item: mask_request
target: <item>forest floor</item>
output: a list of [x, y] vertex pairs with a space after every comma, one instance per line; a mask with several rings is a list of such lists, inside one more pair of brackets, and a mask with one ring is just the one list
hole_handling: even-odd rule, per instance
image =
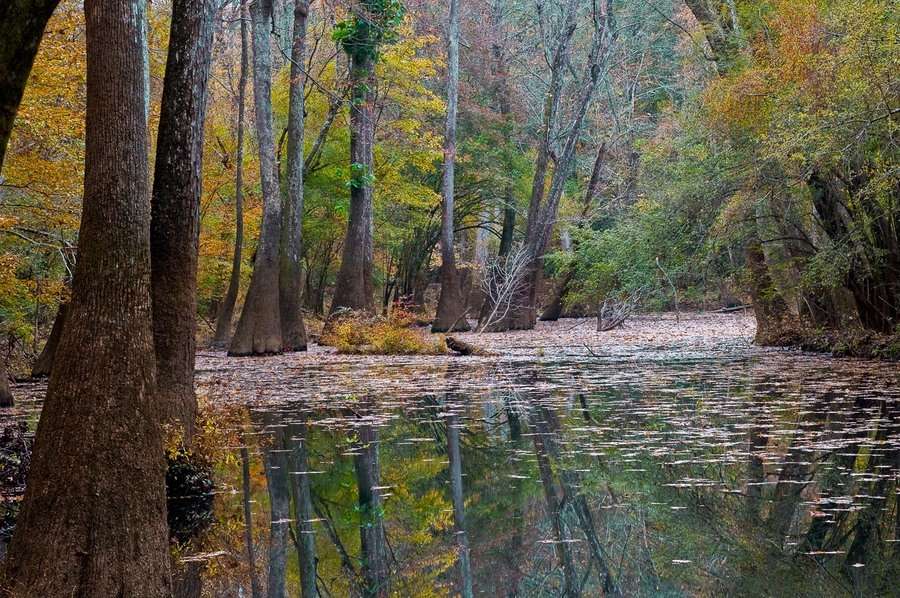
[[[483, 357], [495, 359], [578, 354], [597, 352], [614, 355], [643, 350], [720, 348], [726, 346], [746, 346], [752, 343], [756, 328], [756, 322], [751, 311], [726, 313], [711, 312], [663, 313], [634, 316], [618, 329], [604, 332], [596, 331], [596, 318], [578, 318], [564, 319], [554, 322], [539, 322], [534, 330], [483, 333], [471, 332], [446, 334], [487, 352]], [[340, 354], [332, 347], [311, 343], [308, 351], [261, 359], [283, 359], [302, 362], [320, 362], [356, 360], [362, 356], [353, 354]], [[203, 351], [198, 356], [201, 363], [208, 359], [217, 360], [226, 357], [223, 352]], [[423, 357], [427, 359], [461, 359], [456, 354], [449, 353], [445, 355]], [[366, 358], [388, 360], [398, 356], [382, 355], [365, 355]], [[421, 332], [427, 335], [427, 328], [420, 328]]]
[[683, 313], [678, 317], [674, 314], [659, 314], [634, 317], [621, 328], [613, 331], [596, 332], [596, 319], [566, 319], [555, 322], [540, 322], [535, 330], [498, 333], [456, 333], [451, 336], [482, 349], [486, 354], [477, 356], [441, 355], [376, 355], [340, 354], [333, 348], [313, 344], [307, 352], [255, 358], [234, 358], [217, 351], [202, 351], [197, 358], [197, 384], [199, 396], [213, 403], [319, 399], [335, 396], [379, 394], [401, 396], [427, 392], [465, 391], [468, 386], [498, 383], [519, 363], [529, 362], [536, 366], [566, 363], [576, 369], [598, 360], [626, 365], [635, 360], [649, 360], [663, 363], [686, 359], [709, 359], [726, 361], [768, 351], [754, 346], [755, 320], [751, 313]]

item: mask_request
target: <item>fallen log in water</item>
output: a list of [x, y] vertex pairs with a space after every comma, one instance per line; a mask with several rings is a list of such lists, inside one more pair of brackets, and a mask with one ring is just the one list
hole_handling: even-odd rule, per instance
[[481, 356], [488, 355], [489, 353], [471, 344], [462, 341], [453, 337], [446, 337], [445, 342], [448, 348], [459, 355], [464, 356], [478, 355]]

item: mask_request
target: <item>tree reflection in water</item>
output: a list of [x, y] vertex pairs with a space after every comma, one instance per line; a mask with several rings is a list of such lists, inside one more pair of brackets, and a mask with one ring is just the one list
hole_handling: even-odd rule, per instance
[[[900, 463], [900, 374], [895, 366], [788, 354], [751, 353], [673, 359], [648, 355], [627, 362], [599, 359], [496, 362], [474, 359], [463, 369], [425, 360], [393, 368], [337, 362], [301, 372], [272, 370], [273, 381], [260, 385], [260, 369], [232, 372], [225, 383], [202, 387], [212, 438], [199, 437], [212, 456], [217, 484], [214, 525], [177, 554], [183, 568], [193, 567], [205, 595], [384, 596], [473, 595], [508, 596], [819, 595], [891, 595], [900, 571], [898, 499]], [[336, 386], [322, 390], [323, 379], [334, 379]], [[244, 396], [260, 396], [248, 408]], [[377, 381], [390, 391], [373, 392]]]

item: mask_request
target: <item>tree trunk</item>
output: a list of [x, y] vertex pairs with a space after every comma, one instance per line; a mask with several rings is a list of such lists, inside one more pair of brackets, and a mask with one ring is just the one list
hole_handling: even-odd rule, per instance
[[580, 593], [574, 561], [564, 519], [563, 505], [560, 500], [554, 478], [552, 465], [549, 457], [550, 453], [547, 443], [551, 441], [550, 437], [552, 432], [548, 430], [547, 422], [542, 419], [543, 411], [534, 410], [529, 421], [534, 429], [533, 442], [548, 514], [550, 519], [555, 542], [554, 546], [559, 564], [563, 567], [564, 579], [564, 586], [560, 595], [570, 598], [580, 596]]
[[4, 162], [5, 154], [17, 112], [47, 23], [60, 0], [10, 0], [0, 4], [0, 170]]
[[193, 382], [196, 348], [196, 297], [202, 164], [208, 82], [212, 53], [214, 22], [217, 5], [216, 0], [174, 0], [168, 54], [163, 89], [151, 207], [151, 288], [155, 350], [159, 371], [166, 373], [157, 379], [157, 393], [166, 413], [166, 420], [182, 427], [186, 444], [191, 441], [197, 408]]
[[389, 559], [384, 529], [382, 499], [377, 488], [380, 484], [379, 442], [377, 428], [367, 423], [357, 427], [358, 437], [357, 453], [354, 458], [358, 490], [358, 500], [361, 523], [360, 527], [362, 562], [363, 590], [364, 596], [381, 598], [389, 595]]
[[45, 344], [41, 353], [33, 364], [31, 374], [32, 378], [38, 378], [49, 377], [51, 372], [53, 363], [55, 356], [65, 323], [68, 304], [60, 304], [49, 336]]
[[283, 351], [280, 311], [279, 284], [279, 247], [281, 223], [281, 205], [272, 122], [271, 85], [272, 56], [271, 49], [272, 0], [259, 0], [252, 4], [253, 80], [255, 107], [255, 118], [259, 149], [260, 176], [263, 199], [263, 214], [253, 273], [241, 315], [228, 354], [235, 356], [273, 354]]
[[9, 381], [5, 359], [0, 356], [0, 408], [7, 407], [12, 407], [14, 404], [14, 399], [9, 385]]
[[283, 424], [280, 417], [266, 415], [266, 422], [270, 427], [272, 444], [265, 452], [265, 468], [270, 507], [270, 529], [268, 559], [267, 598], [281, 598], [285, 596], [286, 568], [290, 526], [290, 487], [288, 479], [288, 459]]
[[251, 508], [252, 497], [249, 450], [244, 445], [240, 450], [242, 466], [242, 501], [244, 520], [244, 539], [247, 555], [251, 588], [251, 598], [261, 598], [262, 594], [256, 567], [255, 549], [253, 534], [252, 506]]
[[[783, 344], [790, 336], [789, 329], [793, 327], [788, 306], [781, 294], [776, 289], [768, 268], [758, 232], [754, 229], [745, 249], [745, 257], [749, 272], [750, 293], [754, 303], [753, 307], [757, 322], [757, 330], [755, 342], [759, 344]], [[706, 0], [686, 0], [685, 3], [702, 28], [716, 66], [716, 70], [719, 76], [724, 76], [729, 73], [735, 60], [736, 47], [730, 38], [733, 34], [733, 24], [719, 18], [720, 10], [711, 10]]]
[[459, 0], [450, 0], [448, 32], [448, 61], [447, 112], [444, 145], [444, 163], [442, 183], [442, 199], [441, 248], [442, 256], [441, 279], [441, 290], [436, 317], [432, 327], [432, 332], [467, 331], [470, 327], [466, 318], [467, 300], [460, 274], [457, 269], [455, 259], [454, 234], [454, 205], [455, 181], [456, 138], [459, 86]]
[[564, 309], [564, 301], [571, 283], [574, 278], [575, 270], [574, 265], [567, 267], [563, 275], [558, 281], [555, 287], [553, 296], [549, 304], [542, 312], [540, 318], [541, 321], [558, 321], [562, 316]]
[[551, 82], [545, 98], [543, 134], [537, 157], [525, 239], [525, 245], [530, 261], [521, 289], [508, 316], [496, 326], [495, 330], [533, 329], [537, 321], [538, 293], [542, 272], [542, 257], [548, 245], [557, 216], [559, 204], [575, 158], [575, 154], [584, 120], [598, 84], [611, 37], [609, 3], [605, 0], [600, 3], [599, 13], [595, 17], [595, 30], [585, 76], [566, 136], [563, 151], [556, 161], [556, 166], [552, 175], [549, 194], [545, 193], [548, 162], [551, 150], [551, 137], [557, 126], [563, 72], [569, 64], [569, 45], [574, 34], [576, 6], [573, 2], [567, 8], [565, 24], [554, 52], [551, 67]]
[[[843, 188], [836, 176], [814, 172], [807, 182], [812, 192], [813, 205], [825, 232], [835, 245], [847, 245], [854, 256], [844, 283], [854, 297], [860, 323], [866, 328], [887, 334], [892, 333], [900, 319], [900, 251], [898, 237], [897, 222], [892, 222], [882, 214], [859, 214], [855, 207], [859, 202], [853, 200], [852, 189]], [[874, 230], [868, 242], [861, 243], [857, 241], [853, 232], [853, 223], [868, 220]]]
[[350, 79], [351, 92], [350, 153], [351, 169], [350, 190], [350, 212], [347, 231], [343, 246], [341, 267], [338, 274], [335, 293], [330, 312], [345, 308], [374, 313], [374, 290], [372, 277], [374, 260], [373, 167], [373, 153], [375, 120], [374, 109], [375, 61], [369, 53], [351, 54]]
[[165, 468], [160, 404], [155, 394], [155, 374], [150, 291], [150, 212], [147, 122], [145, 108], [145, 8], [143, 2], [121, 3], [86, 0], [87, 94], [84, 200], [71, 307], [60, 343], [38, 427], [28, 484], [5, 566], [4, 585], [16, 596], [119, 596], [170, 597], [171, 585], [165, 495]]
[[714, 11], [709, 4], [709, 0], [685, 0], [686, 5], [703, 29], [703, 33], [712, 52], [712, 59], [715, 63], [717, 73], [721, 76], [726, 75], [734, 63], [736, 46], [730, 39], [733, 32], [733, 24], [719, 18], [721, 12], [721, 2], [716, 1]]
[[241, 56], [237, 105], [238, 116], [237, 123], [237, 146], [235, 164], [236, 169], [235, 182], [235, 235], [232, 265], [228, 289], [219, 310], [213, 344], [218, 347], [226, 347], [231, 336], [231, 328], [241, 277], [243, 240], [243, 173], [246, 89], [248, 80], [249, 44], [248, 22], [249, 18], [246, 0], [241, 0], [240, 12], [241, 16]]
[[796, 327], [787, 304], [777, 289], [769, 273], [759, 236], [754, 233], [745, 248], [745, 256], [749, 272], [749, 290], [757, 323], [757, 328], [754, 342], [761, 345], [778, 345], [793, 344]]
[[454, 525], [458, 549], [459, 589], [462, 598], [473, 598], [473, 585], [468, 541], [465, 526], [465, 508], [463, 492], [462, 469], [460, 450], [460, 426], [459, 417], [454, 414], [447, 420], [447, 431], [451, 486], [451, 490], [454, 518]]
[[307, 349], [307, 337], [302, 314], [302, 224], [304, 208], [304, 176], [305, 80], [304, 65], [305, 43], [309, 5], [308, 0], [297, 0], [294, 10], [293, 41], [291, 57], [288, 128], [288, 186], [287, 195], [283, 204], [279, 285], [282, 333], [284, 351], [303, 351]]
[[313, 525], [314, 513], [311, 494], [310, 470], [307, 447], [309, 429], [305, 422], [290, 426], [292, 449], [291, 455], [292, 489], [294, 497], [294, 514], [302, 598], [315, 598], [318, 594], [316, 586], [317, 559], [315, 537]]
[[[568, 292], [569, 287], [575, 276], [575, 264], [571, 263], [565, 270], [555, 288], [553, 297], [549, 305], [542, 313], [540, 319], [544, 321], [556, 321], [562, 316], [564, 308], [564, 299]], [[585, 193], [579, 227], [587, 219], [594, 201], [599, 192], [602, 181], [602, 168], [604, 164], [606, 155], [606, 144], [604, 141], [598, 149], [588, 186]], [[571, 251], [571, 247], [563, 247], [567, 251]]]
[[[496, 78], [494, 93], [502, 120], [506, 123], [510, 117], [512, 111], [511, 92], [509, 82], [509, 73], [506, 55], [502, 41], [499, 37], [504, 28], [502, 13], [502, 4], [498, 2], [493, 5], [490, 15], [490, 28], [498, 37], [492, 44], [491, 51], [493, 73]], [[504, 203], [502, 207], [503, 221], [498, 256], [502, 258], [509, 255], [513, 247], [517, 214], [515, 197], [512, 184], [507, 184], [504, 190]], [[493, 309], [490, 299], [482, 292], [478, 319], [480, 326], [490, 315]]]

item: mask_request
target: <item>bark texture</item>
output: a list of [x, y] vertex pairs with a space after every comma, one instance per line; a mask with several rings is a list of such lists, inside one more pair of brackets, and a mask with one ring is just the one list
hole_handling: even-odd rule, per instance
[[[835, 245], [846, 247], [852, 256], [844, 284], [854, 297], [859, 322], [866, 328], [886, 334], [892, 334], [900, 321], [900, 216], [894, 211], [879, 208], [874, 202], [860, 201], [854, 197], [865, 184], [864, 168], [858, 167], [840, 177], [837, 173], [813, 172], [807, 182], [812, 193], [813, 204], [824, 231]], [[860, 241], [859, 231], [865, 231], [865, 241]]]
[[165, 501], [165, 470], [160, 409], [155, 394], [155, 362], [151, 316], [150, 281], [148, 142], [145, 106], [145, 4], [86, 0], [87, 98], [84, 201], [72, 300], [38, 427], [28, 484], [4, 569], [3, 582], [13, 596], [120, 596], [167, 597], [172, 594]]
[[193, 383], [196, 347], [196, 290], [199, 232], [199, 214], [202, 185], [201, 177], [208, 82], [212, 53], [214, 20], [217, 4], [215, 0], [174, 0], [157, 144], [151, 208], [151, 291], [153, 311], [154, 342], [158, 369], [157, 392], [167, 421], [181, 427], [188, 444], [192, 436], [197, 406]]
[[796, 327], [787, 304], [776, 288], [768, 269], [762, 246], [757, 235], [753, 235], [745, 247], [745, 258], [749, 273], [749, 291], [757, 324], [755, 343], [762, 345], [785, 345], [793, 344]]
[[10, 407], [14, 405], [14, 399], [10, 387], [6, 364], [4, 359], [0, 358], [0, 407]]
[[240, 286], [243, 244], [243, 170], [246, 92], [249, 66], [249, 16], [246, 1], [242, 1], [240, 12], [241, 18], [240, 28], [241, 34], [241, 57], [238, 88], [237, 109], [237, 147], [235, 161], [235, 236], [231, 272], [228, 287], [218, 312], [213, 344], [218, 347], [225, 347], [230, 339], [235, 305]]
[[17, 112], [47, 23], [60, 0], [5, 0], [0, 6], [0, 170], [4, 162], [5, 154]]
[[290, 90], [289, 95], [287, 176], [288, 190], [283, 204], [279, 284], [282, 333], [284, 351], [304, 351], [307, 347], [307, 336], [302, 315], [302, 226], [304, 207], [304, 141], [305, 119], [305, 74], [303, 70], [309, 4], [308, 0], [297, 0], [294, 10], [293, 39], [291, 54]]
[[372, 277], [374, 260], [374, 221], [372, 184], [374, 161], [373, 153], [375, 120], [374, 108], [375, 60], [370, 54], [363, 52], [351, 54], [350, 77], [351, 94], [350, 111], [350, 153], [351, 169], [349, 221], [342, 252], [342, 260], [330, 313], [344, 308], [374, 313], [374, 290]]
[[38, 378], [49, 377], [51, 372], [53, 363], [65, 323], [68, 306], [67, 304], [61, 304], [58, 309], [57, 313], [52, 326], [50, 334], [40, 354], [33, 365], [31, 375], [34, 378]]
[[263, 216], [253, 273], [241, 315], [228, 354], [235, 356], [258, 355], [280, 353], [283, 349], [280, 312], [279, 287], [279, 254], [281, 219], [281, 207], [272, 119], [271, 86], [272, 59], [271, 54], [272, 0], [259, 0], [251, 5], [253, 52], [253, 79], [256, 125], [259, 150], [260, 176], [263, 198]]
[[454, 235], [454, 206], [455, 184], [456, 137], [459, 89], [459, 0], [450, 0], [449, 5], [448, 32], [448, 60], [447, 111], [444, 144], [444, 161], [442, 181], [442, 209], [441, 242], [442, 259], [441, 274], [441, 290], [436, 317], [432, 327], [432, 332], [466, 331], [470, 329], [466, 316], [467, 298], [460, 274], [456, 267]]

